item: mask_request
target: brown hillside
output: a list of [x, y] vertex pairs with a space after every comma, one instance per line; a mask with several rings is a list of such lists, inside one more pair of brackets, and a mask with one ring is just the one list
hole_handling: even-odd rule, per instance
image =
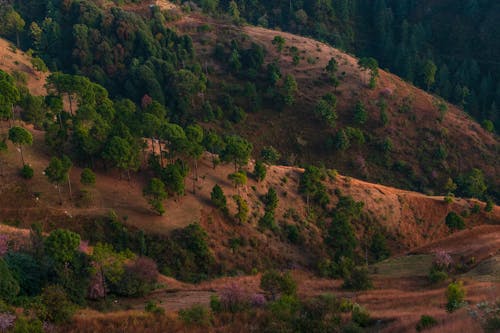
[[[263, 45], [266, 50], [265, 64], [277, 61], [283, 74], [293, 74], [300, 88], [295, 106], [280, 111], [269, 109], [250, 114], [244, 123], [236, 126], [236, 130], [253, 142], [257, 152], [265, 145], [274, 145], [284, 153], [283, 160], [289, 164], [323, 162], [330, 167], [335, 167], [345, 174], [398, 187], [441, 190], [449, 175], [464, 173], [475, 167], [483, 170], [495, 187], [499, 185], [500, 161], [498, 137], [486, 131], [461, 110], [405, 82], [395, 75], [381, 70], [376, 89], [370, 90], [367, 86], [368, 73], [362, 72], [355, 58], [319, 41], [283, 32], [250, 26], [237, 27], [229, 23], [214, 20], [195, 13], [170, 24], [175, 28], [193, 37], [196, 49], [206, 66], [213, 68], [216, 72], [210, 77], [215, 83], [223, 80], [227, 83], [244, 84], [235, 77], [231, 80], [220, 64], [211, 60], [216, 42], [228, 44], [232, 39], [247, 47], [253, 42]], [[345, 154], [328, 147], [326, 142], [333, 137], [336, 131], [328, 128], [316, 119], [313, 113], [314, 104], [327, 92], [336, 93], [338, 101], [337, 110], [339, 117], [337, 129], [353, 126], [352, 114], [356, 101], [363, 101], [369, 113], [369, 120], [361, 127], [368, 142], [360, 146], [353, 144]], [[340, 85], [336, 91], [327, 82], [324, 71], [325, 66], [333, 56], [339, 64]], [[388, 122], [384, 127], [380, 120], [380, 110], [378, 103], [383, 98], [387, 104]], [[277, 34], [286, 40], [285, 50], [280, 54], [271, 42]], [[292, 65], [291, 46], [298, 48], [301, 59], [299, 65]], [[381, 153], [380, 146], [385, 139], [390, 139], [393, 147], [390, 153]], [[435, 158], [436, 151], [440, 146], [445, 147], [448, 156], [442, 162]], [[394, 164], [403, 161], [407, 164], [409, 170], [399, 172]], [[437, 107], [440, 103], [447, 106], [447, 111], [442, 114]], [[200, 26], [210, 26], [211, 30], [199, 29]]]
[[7, 40], [0, 38], [0, 69], [5, 71], [11, 74], [15, 72], [25, 73], [27, 80], [26, 85], [31, 94], [39, 96], [47, 94], [44, 86], [48, 73], [43, 73], [35, 70], [31, 63], [30, 57], [20, 50], [15, 48], [15, 46]]

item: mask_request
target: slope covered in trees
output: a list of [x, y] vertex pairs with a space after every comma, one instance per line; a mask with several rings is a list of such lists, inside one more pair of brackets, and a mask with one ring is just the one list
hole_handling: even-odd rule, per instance
[[237, 8], [240, 17], [255, 25], [282, 29], [295, 33], [312, 36], [349, 52], [375, 57], [383, 68], [387, 68], [410, 82], [438, 94], [451, 102], [461, 106], [470, 114], [480, 121], [489, 120], [500, 128], [500, 65], [498, 61], [500, 46], [498, 38], [500, 15], [500, 4], [494, 0], [429, 1], [395, 0], [285, 1], [267, 1], [227, 0], [219, 1], [201, 0], [196, 2], [207, 11], [231, 12], [231, 8]]

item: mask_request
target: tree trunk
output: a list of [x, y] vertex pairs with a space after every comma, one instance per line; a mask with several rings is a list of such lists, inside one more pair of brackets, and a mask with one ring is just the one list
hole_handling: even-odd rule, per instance
[[68, 181], [69, 195], [69, 199], [72, 200], [72, 189], [70, 176], [68, 173]]
[[68, 96], [70, 108], [70, 113], [73, 117], [72, 99], [71, 94], [68, 93]]
[[61, 192], [60, 186], [59, 184], [55, 185], [57, 186], [59, 198], [60, 205], [61, 205], [63, 204]]
[[24, 167], [25, 163], [25, 162], [23, 154], [22, 145], [19, 145], [20, 152], [22, 161], [22, 164]]

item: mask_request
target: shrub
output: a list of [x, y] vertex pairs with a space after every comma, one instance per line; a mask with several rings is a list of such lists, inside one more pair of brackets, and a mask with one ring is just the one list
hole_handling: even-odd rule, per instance
[[20, 172], [20, 176], [25, 179], [32, 179], [34, 174], [34, 170], [30, 166], [25, 164], [21, 169]]
[[370, 325], [371, 319], [369, 314], [367, 310], [361, 306], [358, 305], [354, 305], [352, 312], [352, 321], [362, 327], [366, 327]]
[[161, 307], [156, 303], [152, 300], [150, 300], [146, 303], [145, 310], [145, 311], [151, 313], [159, 315], [161, 315], [165, 313], [165, 309]]
[[195, 305], [190, 308], [178, 311], [179, 318], [187, 325], [200, 326], [205, 327], [210, 326], [212, 317], [208, 309], [200, 305]]
[[429, 329], [437, 325], [437, 320], [431, 316], [427, 315], [422, 315], [419, 321], [416, 326], [416, 330], [419, 332], [423, 330]]
[[446, 218], [445, 222], [449, 229], [453, 231], [454, 230], [463, 230], [465, 227], [465, 223], [462, 217], [460, 216], [454, 212], [450, 212], [446, 217]]
[[18, 281], [17, 281], [4, 260], [0, 258], [0, 299], [3, 299], [7, 301], [13, 301], [19, 292], [20, 288]]
[[0, 332], [7, 332], [14, 324], [16, 320], [16, 316], [14, 314], [6, 313], [0, 313]]
[[365, 290], [372, 289], [373, 285], [368, 273], [368, 269], [365, 267], [356, 267], [344, 278], [344, 282], [342, 287], [349, 290]]
[[448, 312], [452, 312], [458, 309], [464, 305], [464, 302], [466, 293], [462, 281], [454, 282], [449, 284], [446, 293], [447, 301], [446, 308]]
[[[219, 299], [220, 304], [220, 308], [225, 311], [233, 313], [246, 309], [249, 303], [248, 300], [248, 296], [245, 290], [239, 285], [235, 283], [232, 283], [228, 285], [221, 291]], [[217, 308], [216, 304], [213, 305]]]
[[127, 296], [141, 296], [150, 292], [153, 288], [159, 274], [156, 263], [152, 260], [146, 257], [139, 257], [132, 263], [125, 266], [125, 272], [120, 283], [117, 284], [118, 293]]
[[88, 168], [84, 168], [81, 173], [80, 180], [81, 184], [89, 186], [92, 185], [94, 185], [96, 181], [96, 177], [94, 173], [91, 169]]
[[440, 270], [435, 267], [432, 267], [429, 273], [428, 277], [431, 283], [438, 283], [443, 282], [448, 278], [448, 274], [444, 271]]
[[63, 323], [69, 321], [73, 315], [75, 307], [70, 301], [64, 290], [61, 286], [57, 285], [50, 285], [45, 288], [42, 293], [41, 298], [41, 303], [44, 307], [44, 318], [41, 318], [56, 323]]
[[261, 278], [260, 287], [265, 291], [270, 294], [270, 298], [274, 300], [279, 295], [286, 295], [290, 296], [295, 295], [297, 288], [297, 284], [289, 273], [284, 274], [274, 270], [271, 270], [264, 273]]
[[16, 320], [14, 328], [12, 332], [15, 333], [43, 333], [44, 331], [43, 325], [41, 321], [37, 318], [29, 320], [24, 317], [20, 317]]
[[211, 194], [211, 200], [214, 205], [224, 213], [226, 214], [228, 213], [227, 204], [227, 200], [221, 187], [217, 184], [213, 187]]
[[485, 209], [484, 207], [485, 212], [491, 212], [493, 210], [493, 206], [494, 206], [493, 200], [489, 199], [488, 199], [486, 203]]

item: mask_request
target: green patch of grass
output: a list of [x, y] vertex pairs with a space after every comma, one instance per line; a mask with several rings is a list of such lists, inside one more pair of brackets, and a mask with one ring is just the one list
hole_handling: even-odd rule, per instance
[[381, 276], [388, 277], [398, 277], [396, 278], [404, 277], [427, 276], [428, 273], [432, 265], [433, 257], [432, 255], [410, 255], [402, 257], [391, 258], [375, 264], [369, 267], [371, 273]]

